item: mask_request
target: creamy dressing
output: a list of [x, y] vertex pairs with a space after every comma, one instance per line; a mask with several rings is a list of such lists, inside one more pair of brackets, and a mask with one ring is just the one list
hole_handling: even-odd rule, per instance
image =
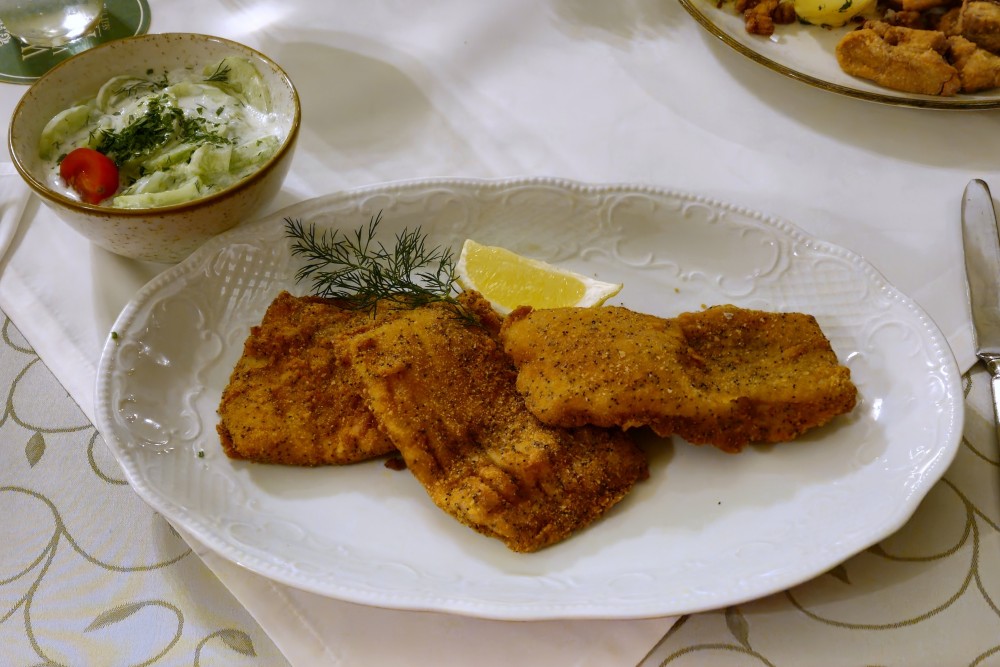
[[44, 128], [38, 148], [48, 168], [47, 184], [55, 191], [79, 200], [79, 196], [59, 175], [59, 160], [75, 147], [88, 146], [108, 155], [119, 167], [120, 187], [116, 194], [101, 205], [123, 208], [144, 208], [179, 204], [224, 189], [255, 171], [276, 152], [284, 138], [281, 119], [271, 109], [269, 92], [260, 74], [249, 60], [229, 58], [201, 70], [183, 69], [166, 72], [147, 71], [139, 75], [116, 76], [103, 85], [93, 99], [58, 113]]

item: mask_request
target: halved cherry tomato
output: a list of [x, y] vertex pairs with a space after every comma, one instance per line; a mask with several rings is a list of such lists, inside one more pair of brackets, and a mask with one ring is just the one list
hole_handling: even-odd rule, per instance
[[80, 147], [67, 154], [60, 163], [60, 175], [81, 197], [84, 202], [91, 204], [97, 204], [114, 194], [119, 186], [118, 168], [112, 160], [96, 150], [86, 147]]

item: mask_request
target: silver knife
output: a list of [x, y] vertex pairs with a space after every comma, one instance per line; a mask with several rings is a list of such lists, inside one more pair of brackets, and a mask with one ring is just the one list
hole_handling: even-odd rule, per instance
[[966, 187], [962, 205], [962, 223], [968, 294], [974, 328], [974, 342], [977, 356], [985, 365], [992, 377], [991, 384], [996, 422], [1000, 429], [1000, 234], [991, 193], [986, 183], [974, 178]]

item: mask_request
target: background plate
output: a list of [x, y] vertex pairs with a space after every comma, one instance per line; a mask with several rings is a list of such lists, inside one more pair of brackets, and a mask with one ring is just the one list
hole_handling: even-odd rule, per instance
[[[685, 194], [631, 186], [594, 186], [544, 179], [513, 181], [426, 181], [384, 185], [311, 200], [225, 234], [146, 285], [123, 311], [101, 357], [97, 389], [97, 424], [133, 486], [153, 507], [226, 558], [280, 582], [336, 598], [392, 608], [437, 610], [497, 619], [606, 618], [653, 617], [721, 607], [776, 592], [821, 573], [900, 528], [954, 457], [961, 433], [962, 407], [958, 370], [943, 337], [923, 312], [855, 254], [807, 236], [786, 222]], [[458, 249], [466, 238], [495, 244], [626, 286], [613, 302], [664, 316], [723, 302], [762, 309], [813, 312], [861, 390], [856, 411], [792, 444], [751, 448], [738, 456], [669, 441], [650, 441], [651, 476], [599, 522], [564, 542], [534, 554], [517, 554], [457, 523], [434, 506], [410, 474], [387, 469], [378, 461], [338, 468], [298, 469], [233, 462], [223, 454], [215, 431], [217, 403], [248, 333], [280, 289], [308, 290], [292, 283], [296, 267], [284, 231], [283, 217], [352, 232], [381, 210], [386, 241], [403, 228], [422, 227], [434, 243]]]
[[709, 32], [737, 51], [770, 69], [813, 86], [836, 93], [885, 104], [925, 108], [948, 109], [991, 109], [1000, 107], [1000, 89], [948, 97], [924, 95], [894, 91], [844, 73], [838, 65], [835, 54], [835, 47], [845, 33], [856, 28], [852, 23], [834, 30], [796, 23], [776, 26], [775, 34], [769, 38], [747, 33], [742, 16], [736, 13], [728, 2], [719, 7], [715, 0], [680, 0], [681, 5]]

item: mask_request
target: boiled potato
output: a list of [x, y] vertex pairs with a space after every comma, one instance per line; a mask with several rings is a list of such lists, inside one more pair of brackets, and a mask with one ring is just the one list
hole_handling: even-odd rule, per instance
[[796, 14], [801, 20], [811, 24], [832, 27], [842, 26], [854, 17], [872, 8], [877, 0], [794, 0], [794, 7]]

